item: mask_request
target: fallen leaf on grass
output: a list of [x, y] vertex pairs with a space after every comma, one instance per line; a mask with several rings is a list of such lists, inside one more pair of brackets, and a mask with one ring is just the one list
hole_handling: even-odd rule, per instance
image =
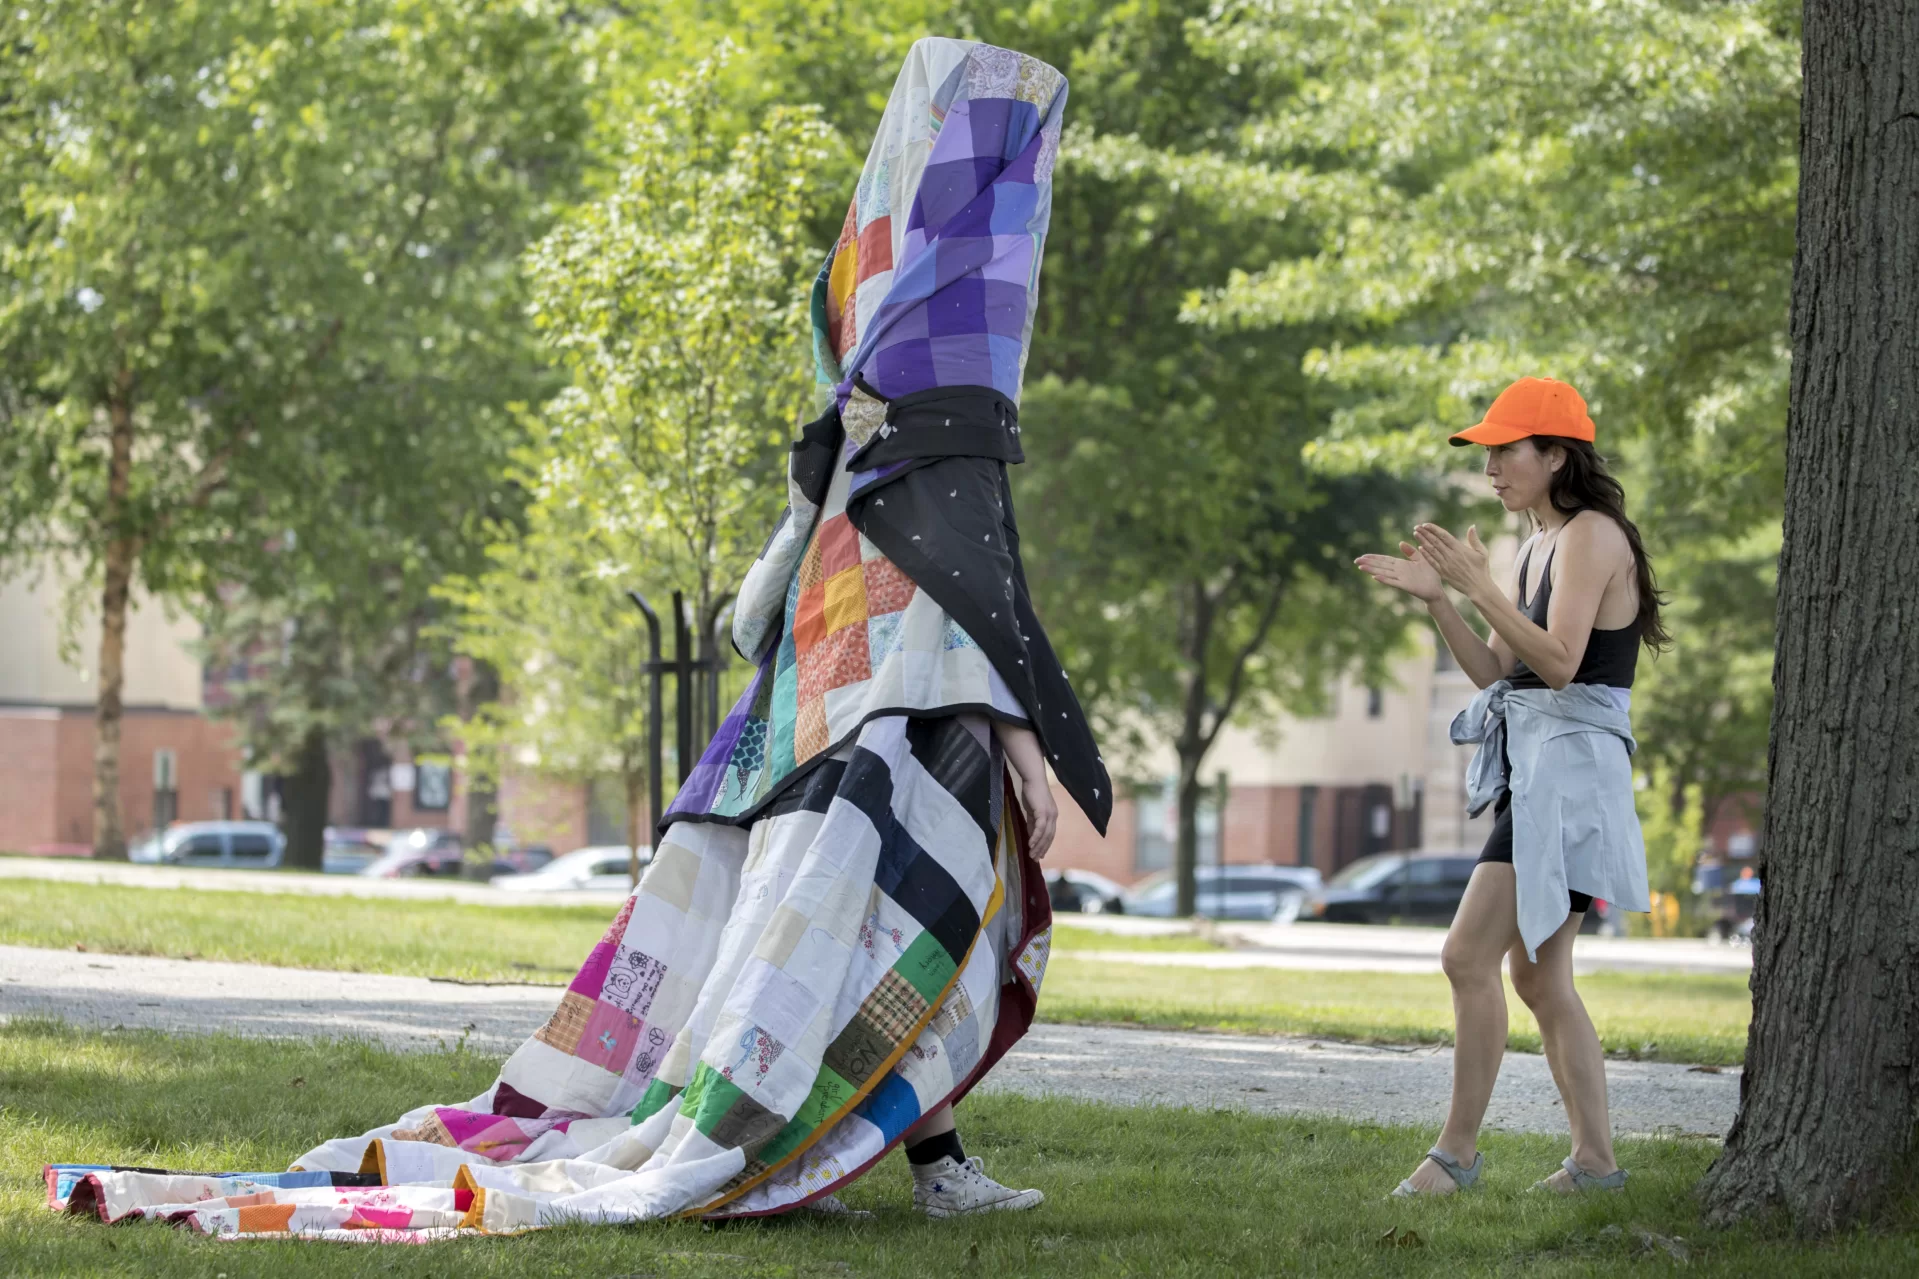
[[1382, 1247], [1415, 1248], [1424, 1246], [1425, 1242], [1416, 1230], [1401, 1230], [1395, 1226], [1390, 1228], [1375, 1242]]
[[303, 1076], [297, 1077], [290, 1081], [289, 1087], [297, 1088], [303, 1087], [307, 1084]]

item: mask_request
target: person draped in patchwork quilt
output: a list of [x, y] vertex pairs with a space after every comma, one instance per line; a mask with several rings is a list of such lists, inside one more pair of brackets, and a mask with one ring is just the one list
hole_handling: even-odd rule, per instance
[[49, 1168], [49, 1196], [76, 1211], [167, 1217], [222, 1236], [288, 1232], [338, 1238], [428, 1239], [469, 1231], [516, 1231], [562, 1221], [622, 1222], [678, 1215], [753, 1216], [809, 1207], [841, 1212], [833, 1193], [904, 1141], [918, 1206], [931, 1216], [1036, 1206], [1042, 1193], [1000, 1186], [962, 1152], [950, 1110], [1030, 1025], [1048, 953], [1051, 911], [1038, 867], [1057, 821], [1047, 767], [1103, 833], [1111, 788], [1087, 723], [1028, 600], [1005, 466], [1022, 460], [1018, 411], [1067, 86], [1056, 69], [1018, 52], [942, 38], [913, 47], [893, 91], [840, 235], [814, 285], [811, 313], [824, 410], [792, 448], [788, 510], [739, 592], [733, 641], [757, 672], [666, 813], [648, 871], [545, 1025], [510, 1057], [492, 1088], [464, 1105], [420, 1107], [392, 1125], [311, 1150], [288, 1175], [198, 1178], [110, 1169]]

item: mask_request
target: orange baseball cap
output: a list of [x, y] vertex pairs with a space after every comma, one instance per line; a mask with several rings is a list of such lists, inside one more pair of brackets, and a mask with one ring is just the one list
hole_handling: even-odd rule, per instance
[[1449, 437], [1455, 447], [1468, 444], [1501, 445], [1534, 435], [1568, 438], [1590, 442], [1595, 439], [1595, 428], [1583, 399], [1572, 386], [1554, 379], [1528, 376], [1515, 381], [1498, 395], [1480, 422]]

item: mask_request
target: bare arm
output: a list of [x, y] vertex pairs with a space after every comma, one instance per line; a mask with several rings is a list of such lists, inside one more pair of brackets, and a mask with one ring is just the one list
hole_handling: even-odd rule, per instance
[[1443, 579], [1467, 596], [1484, 615], [1506, 647], [1554, 689], [1565, 688], [1579, 669], [1605, 589], [1629, 553], [1623, 534], [1609, 519], [1575, 517], [1559, 534], [1554, 558], [1556, 570], [1547, 627], [1541, 628], [1523, 614], [1515, 602], [1494, 585], [1473, 531], [1465, 544], [1437, 526], [1421, 525], [1417, 532], [1424, 550]]
[[[1381, 583], [1406, 592], [1425, 603], [1443, 639], [1459, 666], [1482, 689], [1508, 674], [1514, 659], [1496, 631], [1491, 643], [1482, 640], [1447, 597], [1441, 577], [1421, 549], [1401, 541], [1402, 559], [1386, 555], [1359, 556], [1357, 566]], [[1469, 530], [1468, 541], [1473, 549], [1479, 546], [1475, 529]]]
[[1058, 814], [1039, 740], [1031, 728], [995, 719], [993, 723], [994, 732], [1020, 780], [1021, 799], [1028, 819], [1030, 852], [1036, 860], [1044, 858], [1056, 833]]

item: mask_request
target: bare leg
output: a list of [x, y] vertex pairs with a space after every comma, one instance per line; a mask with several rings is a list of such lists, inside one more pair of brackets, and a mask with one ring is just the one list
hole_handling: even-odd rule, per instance
[[[1476, 867], [1442, 949], [1441, 962], [1452, 988], [1456, 1033], [1452, 1098], [1446, 1122], [1436, 1146], [1454, 1159], [1470, 1167], [1477, 1151], [1477, 1134], [1495, 1084], [1507, 1037], [1507, 1007], [1499, 963], [1517, 938], [1515, 882], [1512, 866], [1487, 862]], [[1421, 1193], [1452, 1193], [1457, 1187], [1449, 1175], [1430, 1160], [1423, 1160], [1409, 1180]]]
[[[1523, 944], [1514, 945], [1510, 955], [1512, 985], [1538, 1021], [1547, 1060], [1568, 1116], [1572, 1137], [1572, 1157], [1580, 1167], [1601, 1177], [1616, 1170], [1611, 1134], [1603, 1052], [1592, 1022], [1573, 984], [1572, 951], [1584, 913], [1574, 913], [1553, 936], [1539, 947], [1537, 962], [1527, 960]], [[1546, 1180], [1553, 1189], [1572, 1191], [1570, 1176], [1562, 1168]]]
[[950, 1104], [946, 1104], [929, 1113], [910, 1129], [906, 1139], [906, 1143], [915, 1143], [956, 1130], [956, 1125], [953, 1109]]

